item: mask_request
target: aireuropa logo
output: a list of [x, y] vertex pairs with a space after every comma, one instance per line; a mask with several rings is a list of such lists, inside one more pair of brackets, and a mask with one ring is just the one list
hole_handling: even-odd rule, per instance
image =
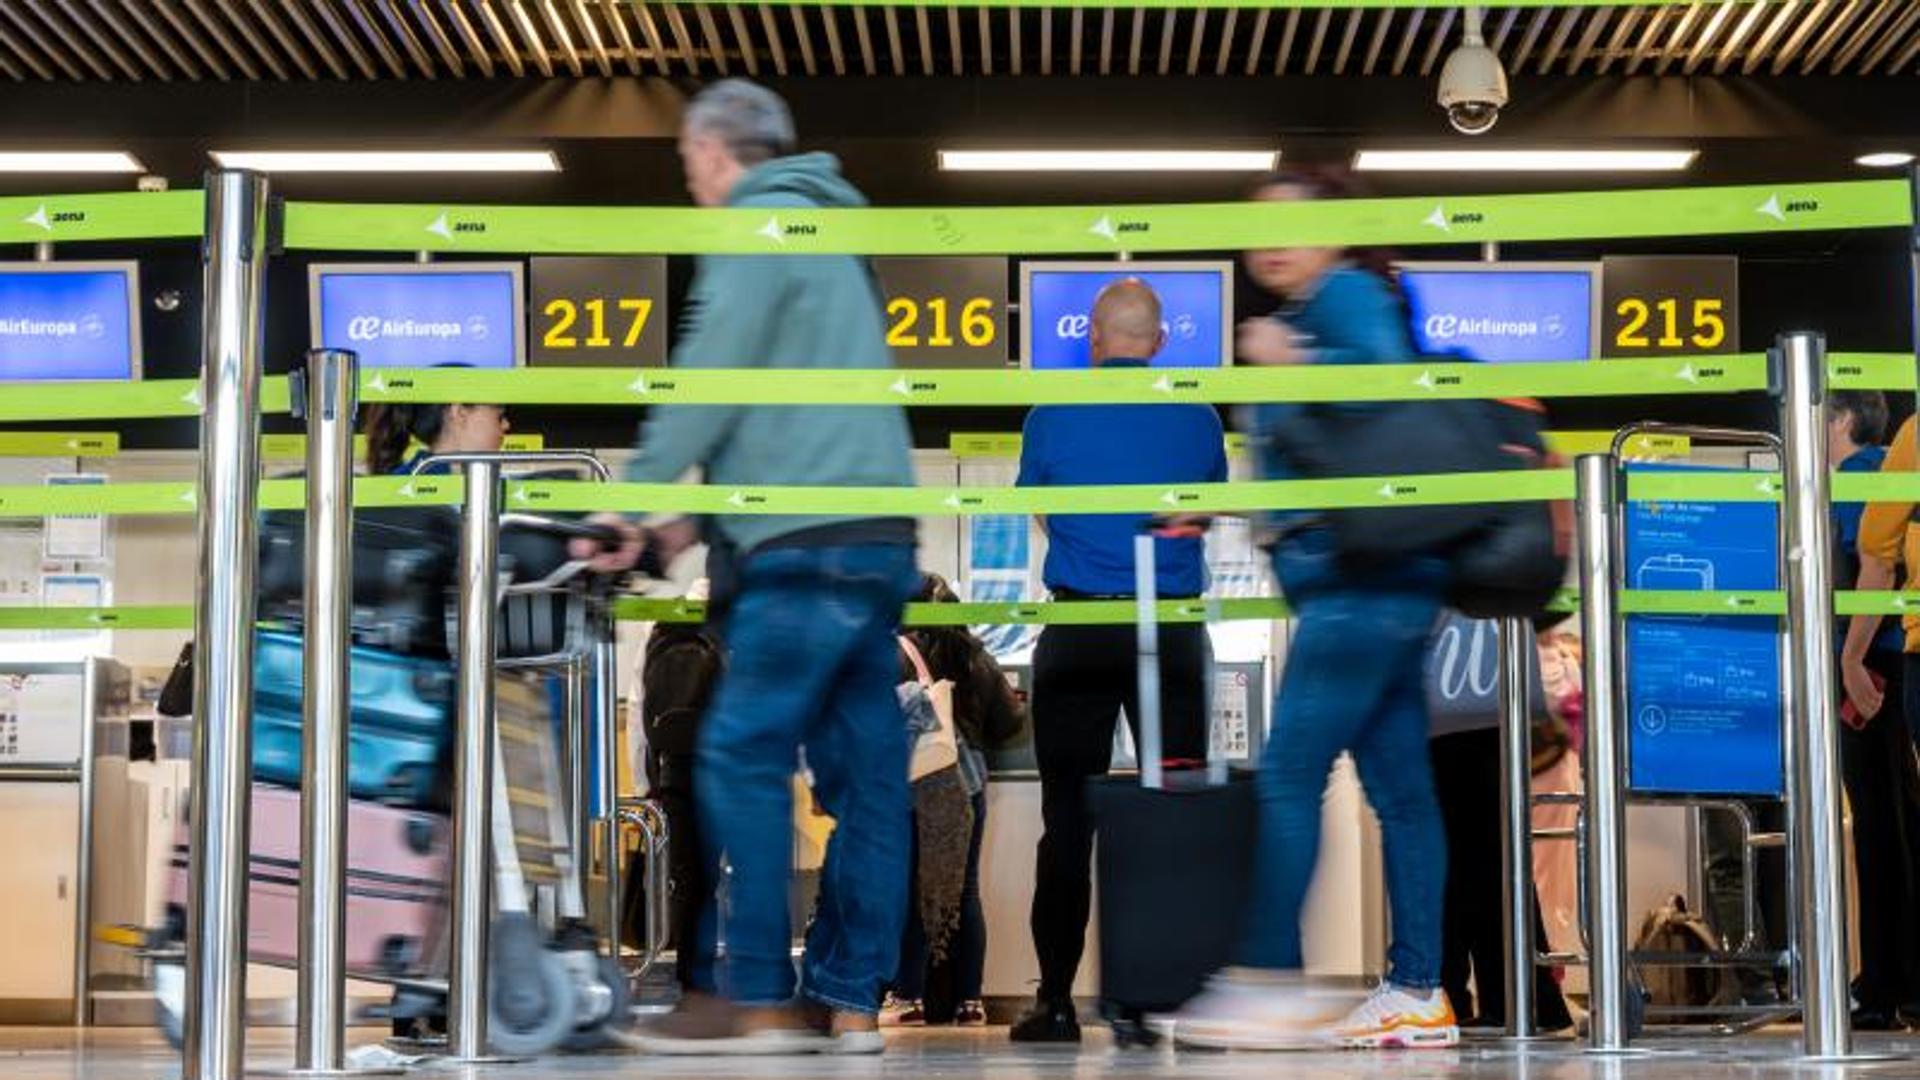
[[365, 343], [392, 339], [405, 340], [460, 340], [483, 341], [490, 335], [490, 325], [484, 316], [471, 316], [465, 322], [385, 318], [378, 316], [357, 316], [348, 321], [346, 331], [348, 341]]
[[73, 319], [38, 319], [26, 317], [0, 318], [0, 338], [12, 338], [42, 340], [85, 339], [99, 339], [106, 334], [106, 322], [100, 315], [90, 313]]
[[1566, 328], [1560, 316], [1552, 314], [1536, 319], [1515, 319], [1445, 313], [1428, 315], [1423, 326], [1427, 340], [1437, 342], [1453, 341], [1464, 338], [1499, 338], [1521, 340], [1557, 340], [1565, 336]]
[[[1194, 314], [1181, 312], [1163, 319], [1161, 327], [1169, 342], [1191, 342], [1199, 336], [1201, 323]], [[1085, 314], [1069, 314], [1058, 317], [1055, 326], [1055, 336], [1062, 341], [1076, 341], [1088, 338], [1090, 331], [1090, 316]]]

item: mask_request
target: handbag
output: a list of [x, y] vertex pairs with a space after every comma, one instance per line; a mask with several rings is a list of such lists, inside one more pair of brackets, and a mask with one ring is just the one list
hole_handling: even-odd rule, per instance
[[909, 768], [909, 781], [917, 781], [940, 770], [957, 766], [959, 762], [959, 752], [953, 719], [953, 683], [949, 680], [934, 680], [919, 649], [904, 635], [898, 639], [902, 650], [914, 669], [918, 688], [925, 696], [937, 721], [934, 727], [918, 734], [913, 744]]

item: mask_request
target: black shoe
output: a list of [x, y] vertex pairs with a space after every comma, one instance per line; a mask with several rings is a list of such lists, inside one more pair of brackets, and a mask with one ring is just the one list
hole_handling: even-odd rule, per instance
[[1851, 1019], [1852, 1030], [1867, 1032], [1904, 1032], [1909, 1030], [1909, 1024], [1897, 1009], [1888, 1007], [1862, 1006], [1853, 1011]]
[[1078, 1043], [1082, 1039], [1076, 1009], [1070, 1000], [1049, 1000], [1042, 997], [1010, 1027], [1010, 1040], [1017, 1043]]

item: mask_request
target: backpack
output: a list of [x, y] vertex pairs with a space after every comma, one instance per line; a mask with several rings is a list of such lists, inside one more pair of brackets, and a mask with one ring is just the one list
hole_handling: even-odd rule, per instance
[[[1573, 543], [1574, 524], [1571, 504], [1564, 500], [1494, 504], [1481, 528], [1452, 548], [1452, 572], [1447, 599], [1449, 606], [1469, 618], [1532, 617], [1539, 630], [1566, 616], [1545, 614], [1548, 605], [1564, 582]], [[1482, 403], [1501, 452], [1515, 470], [1549, 467], [1560, 463], [1548, 452], [1544, 439], [1544, 411], [1536, 401], [1514, 399]]]
[[[1649, 1002], [1657, 1006], [1718, 1006], [1730, 1004], [1739, 998], [1733, 971], [1725, 967], [1692, 967], [1640, 964], [1639, 978]], [[1688, 910], [1685, 898], [1675, 893], [1664, 906], [1651, 910], [1643, 920], [1633, 951], [1673, 954], [1712, 954], [1722, 950], [1717, 935], [1701, 916]]]
[[641, 674], [642, 685], [641, 718], [648, 747], [655, 754], [690, 755], [694, 752], [700, 721], [706, 710], [725, 663], [721, 644], [705, 626], [692, 624], [660, 623], [655, 626], [645, 648]]

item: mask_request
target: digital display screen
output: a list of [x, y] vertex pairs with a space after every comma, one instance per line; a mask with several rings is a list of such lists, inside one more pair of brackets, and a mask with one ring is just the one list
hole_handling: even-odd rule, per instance
[[1220, 367], [1227, 363], [1226, 354], [1230, 273], [1226, 267], [1156, 268], [1150, 264], [1116, 263], [1093, 268], [1082, 266], [1056, 268], [1043, 263], [1023, 266], [1024, 286], [1022, 318], [1026, 320], [1026, 366], [1035, 369], [1090, 368], [1089, 325], [1095, 298], [1108, 284], [1127, 278], [1138, 278], [1155, 291], [1161, 300], [1166, 343], [1151, 364], [1156, 367]]
[[1595, 357], [1593, 312], [1597, 284], [1593, 272], [1580, 269], [1439, 269], [1411, 267], [1402, 269], [1399, 281], [1408, 301], [1416, 343], [1422, 353], [1433, 355], [1456, 354], [1480, 362], [1575, 361]]
[[138, 375], [139, 337], [135, 314], [137, 271], [131, 264], [116, 266], [59, 267], [47, 264], [0, 265], [0, 381], [81, 380], [130, 380]]
[[[1778, 620], [1762, 616], [1634, 615], [1626, 617], [1629, 790], [1648, 795], [1779, 795], [1783, 789], [1781, 653]], [[1626, 507], [1625, 551], [1630, 588], [1669, 591], [1770, 590], [1779, 588], [1778, 505], [1758, 502], [1703, 503], [1634, 501]], [[1686, 466], [1633, 465], [1632, 471], [1686, 471]]]
[[467, 266], [412, 269], [313, 267], [313, 346], [355, 351], [363, 368], [426, 367], [455, 364], [479, 368], [512, 368], [523, 361], [521, 277], [518, 266]]

